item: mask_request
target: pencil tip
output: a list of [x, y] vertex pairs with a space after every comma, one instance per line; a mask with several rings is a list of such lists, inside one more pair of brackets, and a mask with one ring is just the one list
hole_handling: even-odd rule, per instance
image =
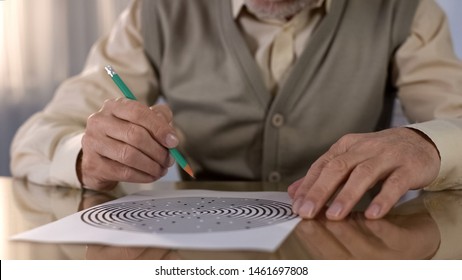
[[191, 177], [195, 179], [194, 173], [193, 172], [190, 166], [189, 165], [189, 164], [185, 166], [184, 169]]

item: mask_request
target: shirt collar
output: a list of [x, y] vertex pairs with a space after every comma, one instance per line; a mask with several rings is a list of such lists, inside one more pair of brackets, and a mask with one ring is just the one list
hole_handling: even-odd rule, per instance
[[[245, 4], [244, 0], [231, 0], [233, 16], [234, 19], [236, 19], [239, 15], [242, 9], [244, 8]], [[328, 12], [330, 8], [332, 0], [315, 0], [311, 8], [319, 8], [323, 6], [325, 10], [325, 12]]]

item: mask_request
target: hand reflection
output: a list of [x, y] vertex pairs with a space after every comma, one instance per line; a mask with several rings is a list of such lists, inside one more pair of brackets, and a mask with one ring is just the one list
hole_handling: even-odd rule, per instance
[[379, 220], [366, 220], [362, 214], [354, 214], [343, 221], [329, 221], [324, 217], [314, 220], [303, 220], [296, 229], [296, 236], [301, 240], [303, 245], [315, 259], [429, 259], [434, 255], [439, 246], [440, 236], [438, 228], [435, 222], [428, 213], [422, 213], [403, 216], [388, 216]]
[[99, 192], [90, 190], [82, 190], [81, 200], [79, 206], [79, 211], [84, 210], [103, 203], [116, 199], [116, 197], [111, 195], [110, 193]]
[[120, 247], [100, 245], [88, 245], [86, 252], [86, 259], [93, 260], [179, 260], [180, 258], [178, 254], [174, 251], [168, 249], [154, 248], [130, 247]]

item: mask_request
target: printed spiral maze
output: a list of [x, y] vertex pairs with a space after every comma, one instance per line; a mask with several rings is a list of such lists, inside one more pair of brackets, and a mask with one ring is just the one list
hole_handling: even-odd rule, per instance
[[165, 198], [135, 201], [103, 205], [91, 208], [82, 213], [81, 218], [87, 224], [101, 228], [117, 230], [123, 230], [152, 233], [200, 233], [251, 229], [284, 222], [295, 218], [297, 216], [292, 212], [290, 204], [271, 200], [242, 198], [198, 197], [183, 197], [179, 198]]

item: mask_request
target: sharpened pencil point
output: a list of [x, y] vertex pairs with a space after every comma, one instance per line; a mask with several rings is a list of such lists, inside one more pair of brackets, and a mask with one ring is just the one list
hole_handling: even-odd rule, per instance
[[191, 177], [195, 179], [194, 173], [193, 172], [190, 166], [189, 165], [189, 164], [184, 167], [185, 172], [187, 172]]

